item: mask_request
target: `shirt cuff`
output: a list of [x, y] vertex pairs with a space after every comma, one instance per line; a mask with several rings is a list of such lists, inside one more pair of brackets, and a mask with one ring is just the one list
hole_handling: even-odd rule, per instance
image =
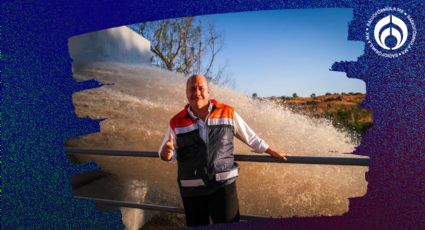
[[260, 144], [257, 149], [254, 149], [254, 152], [257, 153], [264, 153], [269, 147], [269, 146], [263, 139], [260, 143]]

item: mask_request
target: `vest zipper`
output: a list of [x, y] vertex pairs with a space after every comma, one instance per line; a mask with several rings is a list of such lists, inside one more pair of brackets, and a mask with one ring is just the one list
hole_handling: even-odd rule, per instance
[[205, 123], [206, 132], [207, 136], [206, 141], [206, 145], [207, 163], [207, 176], [209, 180], [210, 178], [210, 171], [209, 173], [210, 168], [209, 167], [211, 162], [214, 166], [214, 162], [212, 162], [211, 154], [209, 152], [209, 122], [209, 118], [214, 109], [214, 105], [212, 109], [209, 113], [206, 118]]

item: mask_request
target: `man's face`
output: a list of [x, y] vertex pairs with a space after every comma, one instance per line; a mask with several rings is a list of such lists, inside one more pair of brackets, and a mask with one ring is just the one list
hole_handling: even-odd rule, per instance
[[200, 109], [209, 104], [209, 91], [206, 79], [201, 75], [197, 75], [197, 76], [190, 78], [187, 83], [186, 93], [188, 101], [192, 109]]

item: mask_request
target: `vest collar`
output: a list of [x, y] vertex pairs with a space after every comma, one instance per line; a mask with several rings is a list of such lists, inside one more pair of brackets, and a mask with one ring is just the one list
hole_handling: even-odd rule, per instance
[[[187, 104], [184, 109], [183, 111], [184, 112], [179, 115], [183, 118], [187, 116], [192, 119], [194, 120], [198, 118], [198, 117], [195, 116], [191, 110], [189, 104]], [[210, 114], [214, 108], [220, 108], [224, 105], [218, 102], [214, 99], [211, 99], [209, 102], [209, 107], [208, 109]]]

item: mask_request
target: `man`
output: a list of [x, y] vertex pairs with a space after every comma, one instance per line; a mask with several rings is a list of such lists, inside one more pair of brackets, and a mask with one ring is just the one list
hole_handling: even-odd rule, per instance
[[178, 182], [186, 216], [186, 224], [190, 226], [209, 225], [209, 218], [215, 223], [239, 222], [239, 209], [236, 188], [236, 177], [238, 176], [239, 166], [234, 160], [233, 153], [233, 137], [235, 136], [259, 153], [265, 152], [281, 160], [286, 160], [285, 153], [273, 150], [265, 141], [258, 137], [236, 112], [229, 106], [209, 99], [209, 90], [206, 78], [201, 75], [193, 75], [187, 81], [186, 94], [189, 104], [171, 119], [169, 128], [159, 151], [161, 159], [167, 161], [177, 159], [178, 167]]

